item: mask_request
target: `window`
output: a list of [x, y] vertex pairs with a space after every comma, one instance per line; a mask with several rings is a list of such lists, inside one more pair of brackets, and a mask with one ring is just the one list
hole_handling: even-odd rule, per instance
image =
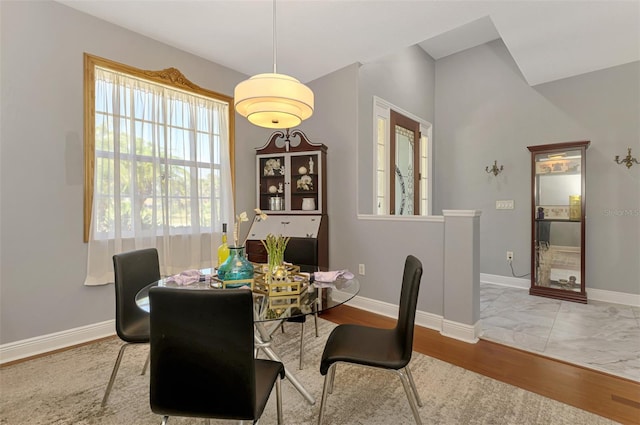
[[[222, 223], [230, 221], [232, 212], [233, 103], [231, 98], [197, 87], [174, 68], [157, 72], [141, 70], [85, 54], [85, 241], [89, 242], [90, 258], [95, 245], [111, 246], [113, 252], [156, 246], [170, 268], [174, 266], [179, 269], [210, 266], [211, 235], [222, 230]], [[172, 244], [181, 238], [181, 251], [186, 247], [190, 254], [177, 253]]]
[[387, 177], [388, 159], [387, 155], [388, 135], [387, 125], [389, 120], [388, 116], [382, 116], [378, 115], [376, 118], [377, 131], [376, 144], [374, 152], [376, 156], [375, 166], [376, 174], [376, 203], [374, 211], [379, 215], [384, 215], [388, 214], [387, 201], [388, 186], [389, 186]]
[[430, 144], [431, 124], [400, 109], [379, 98], [374, 97], [374, 165], [375, 173], [374, 184], [375, 204], [373, 210], [376, 215], [431, 215], [430, 194], [431, 190], [430, 165]]

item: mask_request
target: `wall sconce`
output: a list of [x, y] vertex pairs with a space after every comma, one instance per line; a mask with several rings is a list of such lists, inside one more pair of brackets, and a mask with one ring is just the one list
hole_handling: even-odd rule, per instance
[[501, 172], [502, 172], [504, 167], [502, 165], [498, 168], [497, 164], [497, 160], [495, 160], [493, 165], [492, 168], [489, 168], [489, 166], [485, 167], [485, 171], [488, 173], [493, 173], [495, 177], [496, 176]]
[[634, 161], [636, 164], [640, 164], [637, 159], [632, 157], [631, 154], [631, 148], [628, 148], [628, 153], [626, 157], [621, 160], [619, 159], [619, 155], [616, 155], [614, 161], [618, 164], [625, 164], [627, 168], [629, 168], [633, 165]]

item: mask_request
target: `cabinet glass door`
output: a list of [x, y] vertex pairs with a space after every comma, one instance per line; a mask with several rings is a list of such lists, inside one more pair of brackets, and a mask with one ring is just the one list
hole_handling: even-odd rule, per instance
[[[572, 148], [563, 144], [561, 149], [549, 149], [537, 152], [532, 151], [533, 198], [532, 237], [532, 294], [581, 301], [586, 302], [584, 279], [584, 186], [584, 160], [585, 148]], [[569, 293], [563, 296], [562, 292]]]
[[259, 157], [259, 177], [258, 182], [259, 204], [259, 208], [264, 211], [282, 211], [287, 209], [285, 190], [287, 168], [286, 170], [285, 156], [278, 155], [266, 156]]
[[262, 155], [258, 157], [259, 176], [258, 181], [258, 205], [261, 210], [282, 213], [317, 213], [322, 210], [322, 194], [321, 163], [321, 155], [317, 152], [306, 152], [302, 153], [277, 155]]
[[273, 133], [266, 145], [256, 150], [257, 181], [256, 186], [256, 204], [261, 210], [278, 215], [311, 215], [326, 214], [326, 161], [327, 147], [322, 144], [311, 143], [301, 131], [295, 129], [290, 133], [287, 129], [285, 133], [278, 131]]
[[318, 153], [303, 153], [305, 154], [292, 155], [290, 159], [291, 163], [291, 210], [296, 211], [316, 211], [320, 208], [319, 201], [320, 186], [321, 182], [319, 179], [320, 159]]

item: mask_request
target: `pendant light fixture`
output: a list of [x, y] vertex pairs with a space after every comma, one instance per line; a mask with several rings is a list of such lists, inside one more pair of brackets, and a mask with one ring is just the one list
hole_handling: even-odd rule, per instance
[[298, 80], [290, 76], [277, 73], [276, 60], [277, 47], [276, 38], [276, 4], [273, 0], [273, 73], [258, 74], [238, 84], [234, 91], [234, 105], [237, 112], [248, 119], [252, 123], [258, 126], [269, 128], [281, 129], [294, 127], [312, 115], [314, 107], [314, 95], [312, 91]]

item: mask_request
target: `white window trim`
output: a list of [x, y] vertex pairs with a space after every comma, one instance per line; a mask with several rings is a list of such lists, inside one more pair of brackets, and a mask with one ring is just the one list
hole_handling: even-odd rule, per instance
[[[427, 137], [427, 155], [428, 169], [426, 174], [427, 182], [427, 210], [426, 214], [422, 213], [420, 216], [432, 216], [432, 194], [433, 172], [432, 137], [432, 124], [429, 122], [381, 98], [373, 95], [373, 136], [372, 140], [373, 146], [373, 170], [371, 178], [373, 179], [373, 215], [376, 215], [377, 207], [378, 180], [377, 179], [377, 153], [378, 127], [377, 123], [379, 118], [386, 120], [387, 124], [385, 127], [387, 130], [384, 136], [385, 140], [385, 165], [390, 162], [389, 133], [390, 111], [393, 110], [419, 123], [422, 135]], [[386, 207], [386, 214], [382, 216], [389, 215], [388, 210], [390, 203], [388, 198], [390, 193], [389, 180], [385, 179], [385, 194], [387, 198]], [[399, 219], [404, 216], [392, 216]]]

